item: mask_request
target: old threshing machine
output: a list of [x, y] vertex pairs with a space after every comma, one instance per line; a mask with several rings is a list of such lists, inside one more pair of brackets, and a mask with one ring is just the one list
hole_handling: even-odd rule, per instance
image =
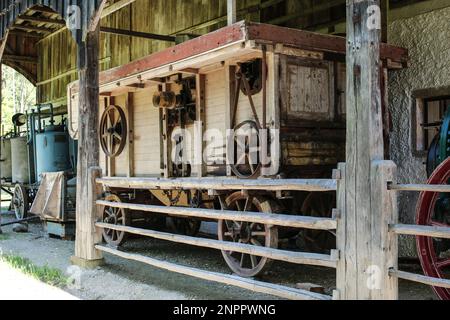
[[[444, 118], [440, 126], [440, 131], [434, 138], [430, 146], [426, 165], [427, 173], [429, 177], [428, 184], [447, 185], [450, 181], [450, 106], [447, 106]], [[430, 277], [450, 279], [450, 240], [418, 236], [417, 241], [418, 254], [425, 274]], [[420, 195], [417, 207], [416, 220], [417, 224], [422, 225], [441, 227], [450, 227], [450, 199], [448, 193], [422, 192]], [[450, 289], [442, 287], [433, 287], [434, 290], [441, 299], [450, 300]]]
[[12, 196], [10, 209], [14, 211], [18, 220], [26, 219], [29, 212], [41, 216], [46, 223], [48, 233], [63, 237], [69, 237], [74, 234], [76, 181], [75, 177], [76, 157], [76, 143], [70, 137], [67, 130], [65, 115], [54, 114], [53, 105], [38, 105], [26, 114], [17, 114], [13, 118], [14, 131], [2, 137], [0, 170], [2, 182], [2, 190]]
[[[105, 187], [107, 201], [240, 211], [328, 216], [335, 205], [335, 195], [331, 193], [273, 192], [269, 191], [243, 192], [192, 189], [183, 184], [176, 188], [148, 190], [130, 187], [129, 181], [139, 179], [166, 178], [198, 179], [238, 179], [330, 178], [339, 161], [345, 161], [345, 93], [346, 87], [345, 64], [346, 43], [344, 38], [323, 35], [269, 25], [250, 23], [239, 23], [185, 42], [117, 68], [100, 73], [100, 92], [99, 137], [101, 146], [100, 161], [104, 176], [112, 183]], [[266, 225], [220, 220], [215, 228], [219, 240], [277, 248], [280, 239], [296, 239], [296, 245], [313, 252], [325, 251], [335, 246], [333, 233], [322, 231], [295, 231]], [[102, 208], [105, 223], [133, 226], [140, 224], [154, 229], [165, 225], [164, 217], [142, 212], [106, 207]], [[258, 276], [269, 264], [269, 259], [235, 252], [223, 251], [224, 260], [236, 274], [246, 277]], [[407, 59], [405, 50], [383, 45], [381, 51], [383, 63], [382, 82], [385, 95], [387, 68], [402, 68]], [[178, 233], [194, 236], [199, 230], [203, 221], [172, 216], [167, 218], [167, 225]], [[69, 127], [73, 138], [77, 135], [78, 83], [69, 85]], [[104, 240], [110, 245], [119, 246], [126, 240], [127, 233], [106, 229], [103, 233]]]

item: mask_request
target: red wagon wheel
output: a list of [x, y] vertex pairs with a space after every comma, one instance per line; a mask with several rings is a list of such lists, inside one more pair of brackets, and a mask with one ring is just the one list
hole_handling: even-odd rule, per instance
[[[278, 230], [277, 226], [237, 221], [220, 220], [218, 223], [218, 236], [220, 241], [228, 241], [272, 248], [277, 248], [278, 244]], [[271, 260], [265, 257], [255, 256], [238, 252], [222, 251], [222, 254], [227, 264], [233, 272], [242, 277], [253, 277], [264, 272], [270, 265]], [[250, 212], [263, 212], [268, 214], [272, 214], [281, 212], [280, 206], [273, 200], [259, 196], [245, 195], [240, 192], [235, 192], [226, 199], [226, 210]]]
[[[418, 250], [418, 253], [424, 273], [428, 276], [437, 278], [446, 279], [450, 279], [450, 240], [429, 237], [419, 236], [416, 238]], [[416, 222], [419, 225], [450, 227], [450, 195], [445, 193], [423, 192], [420, 195], [417, 210]], [[434, 185], [439, 184], [449, 184], [450, 176], [450, 157], [436, 169], [428, 180], [428, 184]], [[433, 289], [440, 299], [446, 300], [450, 300], [450, 289], [437, 287], [433, 287]]]
[[118, 106], [112, 105], [107, 107], [103, 114], [101, 118], [100, 125], [100, 143], [103, 151], [108, 157], [112, 158], [116, 157], [121, 154], [124, 149], [126, 144], [127, 132], [127, 122], [125, 114], [123, 110]]

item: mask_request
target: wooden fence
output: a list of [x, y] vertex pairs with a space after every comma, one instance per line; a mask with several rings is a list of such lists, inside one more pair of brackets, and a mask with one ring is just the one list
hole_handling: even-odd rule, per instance
[[[109, 253], [126, 259], [138, 261], [152, 266], [194, 277], [289, 299], [325, 300], [336, 299], [351, 299], [367, 289], [367, 299], [398, 299], [398, 278], [441, 287], [450, 288], [450, 280], [432, 278], [398, 270], [398, 235], [408, 235], [446, 238], [450, 238], [450, 228], [399, 224], [396, 194], [400, 191], [417, 191], [450, 192], [449, 186], [427, 185], [405, 185], [395, 184], [395, 165], [390, 161], [377, 161], [372, 165], [371, 183], [373, 192], [378, 193], [370, 198], [376, 200], [373, 204], [379, 214], [372, 216], [371, 232], [376, 244], [368, 248], [371, 252], [371, 261], [358, 261], [358, 253], [364, 246], [358, 247], [358, 233], [350, 232], [351, 226], [355, 224], [355, 217], [346, 214], [346, 208], [349, 204], [346, 195], [346, 187], [345, 164], [340, 164], [338, 169], [334, 172], [334, 179], [322, 180], [282, 179], [240, 180], [228, 178], [220, 179], [203, 178], [162, 179], [146, 178], [96, 178], [100, 193], [101, 188], [204, 190], [213, 191], [226, 190], [309, 191], [320, 192], [337, 191], [337, 206], [331, 218], [323, 218], [307, 216], [296, 216], [284, 214], [270, 215], [257, 212], [224, 211], [199, 208], [171, 207], [111, 202], [98, 199], [95, 204], [100, 207], [107, 206], [170, 216], [216, 220], [230, 220], [273, 225], [285, 227], [319, 230], [336, 230], [337, 248], [327, 255], [305, 252], [297, 252], [224, 241], [193, 237], [125, 226], [119, 226], [93, 221], [98, 234], [104, 228], [158, 239], [195, 246], [243, 253], [296, 264], [319, 266], [336, 269], [336, 289], [331, 296], [245, 278], [198, 269], [131, 253], [127, 253], [98, 243], [94, 245], [96, 251]], [[364, 264], [365, 275], [360, 279], [358, 273], [352, 273], [352, 265]], [[369, 271], [374, 267], [378, 268], [376, 283], [371, 285], [369, 279], [375, 275]], [[100, 176], [98, 169], [90, 171], [93, 178]]]

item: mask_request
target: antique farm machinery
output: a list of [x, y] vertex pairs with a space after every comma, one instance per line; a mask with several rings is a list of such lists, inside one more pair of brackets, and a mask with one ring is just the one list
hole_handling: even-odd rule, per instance
[[[67, 225], [74, 223], [75, 198], [75, 188], [76, 146], [74, 141], [70, 139], [66, 127], [66, 117], [55, 113], [52, 105], [38, 105], [26, 114], [16, 114], [12, 120], [15, 129], [2, 137], [1, 160], [1, 165], [0, 169], [2, 182], [2, 190], [12, 196], [10, 208], [15, 214], [17, 220], [26, 219], [31, 210], [33, 214], [40, 215], [45, 219], [48, 233], [68, 238], [73, 231], [66, 230]], [[46, 219], [43, 213], [48, 205], [57, 206], [53, 209], [54, 217]], [[58, 189], [58, 204], [54, 203], [53, 199], [49, 200], [49, 194]], [[49, 179], [57, 180], [61, 188], [53, 188], [55, 180], [48, 185]], [[61, 172], [60, 176], [56, 176], [57, 172]], [[73, 225], [69, 229], [74, 230]]]
[[[437, 185], [449, 184], [450, 178], [450, 106], [448, 106], [439, 132], [432, 141], [428, 154], [426, 167], [429, 178], [428, 184]], [[424, 273], [428, 276], [437, 278], [450, 279], [450, 240], [419, 236], [418, 235], [417, 240], [418, 253]], [[422, 192], [420, 195], [417, 207], [416, 220], [417, 224], [430, 226], [446, 227], [450, 227], [450, 197], [448, 193]], [[450, 300], [450, 289], [439, 287], [432, 287], [440, 299]]]
[[[173, 232], [191, 237], [213, 227], [220, 242], [275, 248], [282, 245], [289, 249], [325, 253], [336, 247], [333, 231], [300, 230], [266, 224], [223, 220], [213, 222], [174, 214], [165, 215], [123, 208], [126, 204], [165, 207], [198, 208], [247, 213], [302, 215], [329, 217], [336, 200], [335, 192], [282, 191], [268, 190], [251, 191], [224, 187], [227, 183], [258, 179], [275, 181], [284, 178], [311, 179], [331, 178], [333, 169], [345, 158], [346, 109], [345, 104], [345, 39], [318, 35], [275, 26], [243, 22], [180, 44], [130, 63], [101, 73], [100, 82], [99, 138], [102, 149], [100, 164], [106, 182], [102, 182], [106, 202], [123, 202], [122, 207], [102, 205], [102, 221], [108, 225], [129, 226], [141, 225], [151, 229], [170, 228]], [[270, 264], [270, 259], [255, 255], [223, 250], [222, 254], [228, 266], [238, 275], [252, 277], [262, 273]], [[103, 227], [103, 238], [110, 246], [124, 245], [127, 232]], [[384, 65], [400, 67], [405, 59], [403, 51], [383, 50], [383, 61], [399, 62]], [[69, 88], [69, 117], [76, 119], [79, 87], [74, 83]], [[139, 180], [160, 183], [182, 182], [176, 187], [144, 187]], [[76, 139], [77, 131], [75, 127], [71, 130], [72, 137]]]

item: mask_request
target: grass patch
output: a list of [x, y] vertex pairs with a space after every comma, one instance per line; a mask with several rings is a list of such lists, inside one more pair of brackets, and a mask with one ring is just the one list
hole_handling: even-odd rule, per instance
[[62, 288], [66, 286], [68, 278], [58, 269], [50, 267], [46, 265], [42, 267], [34, 265], [29, 259], [14, 255], [0, 255], [0, 261], [4, 262], [23, 273], [33, 277], [47, 284], [58, 287]]

